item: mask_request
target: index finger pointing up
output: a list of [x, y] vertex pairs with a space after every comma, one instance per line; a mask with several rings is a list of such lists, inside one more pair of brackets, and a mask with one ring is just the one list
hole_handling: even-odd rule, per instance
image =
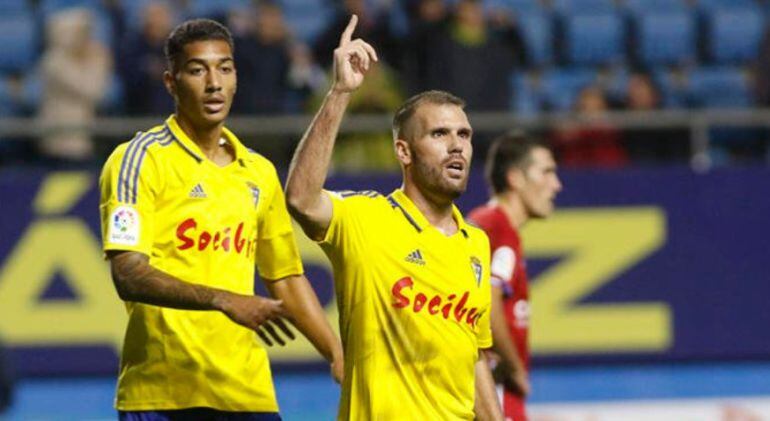
[[353, 14], [347, 26], [343, 32], [340, 39], [340, 45], [344, 45], [350, 42], [352, 38], [353, 33], [357, 24], [358, 19], [357, 15]]

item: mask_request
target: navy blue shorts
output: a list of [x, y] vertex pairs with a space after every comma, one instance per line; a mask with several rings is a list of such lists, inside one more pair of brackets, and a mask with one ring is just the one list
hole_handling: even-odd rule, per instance
[[119, 411], [119, 420], [122, 421], [281, 421], [281, 417], [278, 413], [266, 412], [233, 412], [223, 411], [207, 408], [189, 408], [191, 409], [148, 411]]

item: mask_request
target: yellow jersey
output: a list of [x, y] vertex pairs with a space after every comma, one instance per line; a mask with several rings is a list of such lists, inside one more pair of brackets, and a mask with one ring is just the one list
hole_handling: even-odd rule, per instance
[[[100, 179], [100, 211], [104, 250], [136, 251], [148, 255], [153, 267], [187, 282], [228, 290], [240, 294], [254, 294], [255, 265], [262, 278], [273, 280], [300, 274], [303, 270], [279, 179], [273, 166], [267, 159], [249, 150], [228, 130], [224, 128], [224, 138], [235, 151], [235, 160], [222, 168], [208, 159], [180, 127], [173, 115], [163, 125], [154, 128], [117, 147], [105, 164]], [[115, 407], [120, 410], [154, 410], [205, 407], [228, 411], [274, 412], [278, 410], [267, 355], [254, 332], [233, 322], [220, 312], [178, 310], [128, 301], [126, 305], [129, 318], [121, 358]]]
[[480, 348], [488, 348], [493, 344], [489, 322], [491, 295], [489, 277], [489, 242], [484, 231], [467, 224], [458, 210], [453, 207], [453, 216], [459, 228], [456, 234], [447, 236], [431, 225], [401, 189], [386, 197], [372, 191], [329, 193], [333, 204], [333, 216], [327, 232], [320, 244], [332, 263], [340, 318], [340, 329], [345, 355], [345, 374], [338, 417], [342, 420], [449, 420], [474, 418], [475, 366]]

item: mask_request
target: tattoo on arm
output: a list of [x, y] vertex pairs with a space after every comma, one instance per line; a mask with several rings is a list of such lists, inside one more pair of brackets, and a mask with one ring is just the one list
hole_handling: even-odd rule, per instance
[[139, 252], [117, 252], [110, 255], [112, 275], [118, 294], [122, 300], [180, 309], [195, 310], [218, 310], [218, 300], [224, 291], [183, 281], [154, 268], [149, 263], [149, 257]]

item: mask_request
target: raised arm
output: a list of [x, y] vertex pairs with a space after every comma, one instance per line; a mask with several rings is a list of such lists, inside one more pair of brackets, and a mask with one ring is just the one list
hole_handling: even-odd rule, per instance
[[149, 263], [149, 257], [142, 253], [131, 251], [118, 251], [109, 253], [113, 281], [120, 298], [124, 300], [171, 308], [190, 310], [209, 310], [220, 311], [229, 317], [232, 321], [254, 330], [268, 345], [272, 345], [271, 338], [282, 345], [286, 342], [275, 329], [273, 324], [283, 331], [284, 335], [294, 340], [293, 335], [286, 326], [281, 317], [289, 315], [283, 306], [282, 301], [251, 295], [242, 295], [223, 290], [186, 282], [152, 267]]
[[351, 39], [357, 23], [357, 16], [353, 15], [348, 25], [341, 36], [339, 46], [334, 52], [333, 83], [320, 108], [299, 144], [293, 158], [287, 179], [286, 190], [287, 205], [290, 212], [310, 238], [317, 240], [323, 239], [331, 221], [332, 213], [331, 199], [322, 190], [327, 175], [335, 140], [352, 92], [356, 90], [362, 83], [371, 63], [377, 61], [377, 55], [373, 48], [361, 39]]

